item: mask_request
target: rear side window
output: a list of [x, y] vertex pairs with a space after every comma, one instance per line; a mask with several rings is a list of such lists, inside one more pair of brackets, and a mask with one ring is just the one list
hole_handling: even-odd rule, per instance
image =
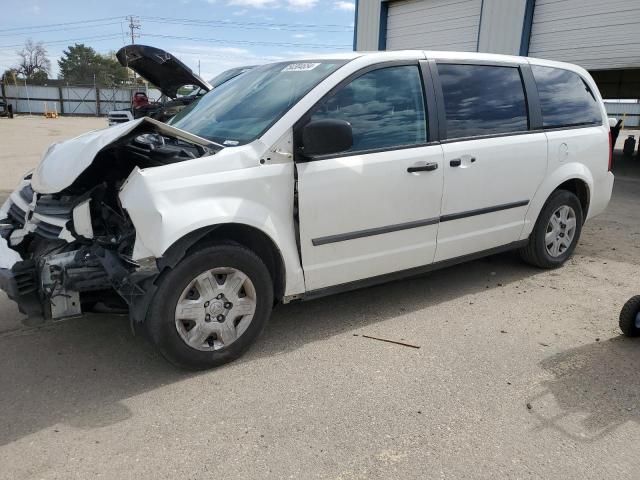
[[519, 69], [515, 67], [472, 65], [438, 64], [438, 70], [443, 92], [446, 116], [446, 129], [448, 138], [456, 138], [519, 132], [528, 130], [528, 120], [526, 99]]
[[347, 121], [353, 126], [353, 145], [350, 152], [424, 144], [427, 140], [424, 100], [420, 73], [417, 66], [398, 66], [379, 69], [364, 74], [323, 99], [311, 116], [311, 121], [323, 119], [338, 119]]
[[544, 128], [552, 128], [596, 124], [602, 123], [602, 115], [596, 97], [584, 80], [576, 73], [562, 69], [532, 65], [532, 70], [537, 86], [541, 106]]

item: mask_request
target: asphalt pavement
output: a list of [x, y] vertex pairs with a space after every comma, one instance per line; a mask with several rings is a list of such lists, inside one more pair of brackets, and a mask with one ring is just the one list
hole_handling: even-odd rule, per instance
[[[132, 337], [126, 316], [92, 315], [35, 328], [25, 327], [15, 306], [0, 293], [0, 479], [105, 479], [288, 478], [302, 479], [453, 478], [636, 479], [640, 471], [640, 341], [620, 337], [616, 318], [625, 299], [640, 292], [640, 160], [619, 159], [620, 175], [609, 210], [586, 225], [576, 256], [561, 269], [545, 272], [523, 265], [515, 254], [503, 254], [406, 280], [314, 301], [277, 307], [263, 336], [245, 356], [228, 366], [197, 374], [181, 372], [168, 364], [142, 338]], [[0, 137], [6, 148], [0, 161], [10, 163], [7, 150], [37, 160], [42, 139], [18, 143], [0, 118]], [[36, 119], [38, 136], [62, 127], [54, 120]], [[65, 119], [72, 130], [82, 130], [84, 120]], [[397, 341], [420, 347], [413, 348], [366, 337]]]

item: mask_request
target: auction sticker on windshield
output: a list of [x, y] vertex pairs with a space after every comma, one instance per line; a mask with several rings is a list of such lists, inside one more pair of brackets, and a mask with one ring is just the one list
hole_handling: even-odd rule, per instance
[[282, 72], [291, 72], [310, 71], [314, 69], [321, 64], [319, 63], [298, 63], [294, 64], [290, 64], [283, 69]]

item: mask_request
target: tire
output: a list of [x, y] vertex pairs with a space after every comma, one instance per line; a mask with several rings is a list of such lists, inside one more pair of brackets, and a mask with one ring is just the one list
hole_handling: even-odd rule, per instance
[[[583, 223], [583, 212], [579, 199], [572, 193], [565, 190], [557, 190], [552, 193], [539, 215], [534, 228], [529, 238], [528, 244], [520, 250], [520, 255], [525, 262], [539, 268], [549, 269], [561, 267], [573, 253], [579, 240]], [[564, 242], [554, 256], [549, 250], [546, 239], [548, 234], [557, 238], [563, 234], [563, 238], [559, 241]], [[560, 212], [573, 212], [574, 230], [565, 229], [570, 224], [570, 219], [562, 223], [557, 215]], [[554, 221], [558, 223], [558, 234], [554, 234], [556, 230], [548, 231], [551, 225], [553, 215], [557, 216]], [[570, 243], [566, 245], [570, 231], [571, 235]], [[561, 229], [564, 224], [565, 230]]]
[[640, 295], [633, 297], [627, 301], [620, 312], [619, 323], [620, 328], [623, 334], [630, 337], [635, 337], [640, 336]]
[[[145, 323], [150, 339], [169, 362], [183, 369], [199, 370], [220, 366], [237, 358], [246, 351], [261, 333], [270, 316], [273, 305], [274, 290], [270, 273], [261, 259], [249, 249], [235, 244], [220, 244], [207, 247], [189, 254], [173, 269], [161, 277], [158, 288], [148, 312]], [[233, 291], [232, 283], [244, 282], [236, 293], [228, 293]], [[253, 315], [244, 315], [239, 309], [249, 312], [252, 302], [254, 307]], [[178, 309], [187, 316], [178, 313]]]

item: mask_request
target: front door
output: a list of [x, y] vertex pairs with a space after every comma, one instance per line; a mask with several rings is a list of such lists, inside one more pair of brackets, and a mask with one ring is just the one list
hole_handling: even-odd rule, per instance
[[421, 72], [417, 64], [379, 68], [357, 75], [329, 94], [314, 109], [308, 120], [339, 119], [352, 123], [354, 143], [347, 153], [297, 162], [300, 245], [307, 290], [316, 290], [432, 263], [435, 254], [443, 181], [442, 146], [428, 143], [426, 112]]

